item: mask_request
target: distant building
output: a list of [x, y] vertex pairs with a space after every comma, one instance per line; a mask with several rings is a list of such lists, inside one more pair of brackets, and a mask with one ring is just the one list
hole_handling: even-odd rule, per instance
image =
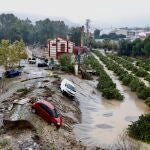
[[49, 57], [54, 59], [58, 59], [59, 56], [65, 53], [73, 53], [74, 43], [68, 40], [63, 39], [63, 38], [58, 37], [52, 40], [49, 39], [48, 42], [48, 47]]
[[150, 36], [150, 32], [140, 32], [138, 35], [138, 36], [140, 39], [144, 39], [149, 36]]
[[112, 31], [111, 32], [111, 33], [115, 33], [119, 35], [120, 34], [125, 35], [127, 39], [131, 40], [132, 41], [138, 38], [143, 39], [144, 39], [148, 36], [150, 35], [150, 30], [145, 28], [119, 28], [117, 29], [116, 29]]
[[125, 35], [127, 39], [128, 37], [129, 39], [135, 36], [136, 32], [131, 30], [125, 29], [117, 29], [111, 32], [112, 33], [116, 33], [118, 35]]

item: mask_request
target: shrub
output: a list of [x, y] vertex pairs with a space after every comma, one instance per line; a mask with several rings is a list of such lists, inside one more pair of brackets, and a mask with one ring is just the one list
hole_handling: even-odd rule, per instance
[[140, 68], [139, 70], [138, 68], [138, 72], [137, 70], [136, 75], [139, 77], [144, 77], [148, 75], [148, 74], [149, 73], [144, 70]]
[[74, 72], [74, 65], [72, 61], [71, 55], [69, 54], [65, 54], [61, 55], [58, 59], [60, 64], [63, 71], [70, 72]]
[[138, 97], [145, 100], [146, 99], [149, 97], [150, 97], [150, 87], [141, 86], [137, 89]]
[[147, 75], [144, 79], [148, 81], [149, 83], [150, 81], [150, 75]]
[[[116, 85], [109, 76], [105, 71], [103, 67], [93, 55], [89, 55], [85, 60], [85, 64], [88, 65], [90, 64], [91, 67], [96, 70], [96, 71], [99, 76], [97, 87], [98, 90], [102, 92], [102, 96], [103, 96], [108, 99], [112, 99], [123, 100], [123, 96], [120, 94], [118, 89], [116, 89]], [[115, 68], [115, 65], [107, 60], [107, 58], [99, 53], [95, 52], [98, 57], [103, 61], [105, 62], [107, 67], [111, 69], [111, 68]]]
[[145, 61], [145, 62], [141, 60], [138, 60], [136, 63], [136, 65], [140, 67], [145, 69], [146, 70], [150, 71], [150, 68], [149, 61]]
[[144, 142], [150, 143], [150, 114], [146, 115], [144, 115], [140, 116], [138, 121], [134, 122], [133, 121], [131, 125], [129, 125], [128, 130], [128, 132], [129, 136], [138, 140], [140, 140]]
[[[137, 68], [137, 67], [133, 65], [135, 64], [132, 64], [131, 60], [124, 57], [119, 57], [115, 55], [109, 55], [110, 58], [114, 60], [119, 64], [120, 64], [128, 70], [132, 71], [132, 74], [133, 72], [136, 76], [143, 77], [144, 77], [148, 75], [148, 72], [146, 71], [147, 70], [141, 69], [145, 67], [141, 66], [140, 65], [141, 68]], [[135, 63], [138, 64], [139, 64], [139, 62]]]
[[140, 82], [138, 78], [133, 79], [130, 83], [129, 86], [131, 89], [131, 91], [137, 91], [137, 90], [140, 86], [144, 86], [145, 85], [141, 82]]
[[123, 100], [123, 96], [121, 95], [117, 89], [113, 88], [105, 88], [107, 89], [103, 89], [103, 93], [102, 96], [108, 99], [112, 99]]
[[127, 73], [128, 72], [123, 69], [119, 67], [115, 67], [114, 70], [114, 71], [117, 75], [118, 76], [124, 75], [127, 74]]
[[133, 80], [134, 76], [130, 74], [126, 74], [128, 75], [124, 75], [122, 79], [123, 84], [125, 85], [129, 85], [132, 80]]
[[110, 78], [105, 78], [105, 79], [103, 78], [99, 78], [99, 82], [97, 86], [99, 90], [107, 88], [111, 88], [109, 87], [113, 88], [116, 88], [116, 85], [110, 80], [108, 79]]

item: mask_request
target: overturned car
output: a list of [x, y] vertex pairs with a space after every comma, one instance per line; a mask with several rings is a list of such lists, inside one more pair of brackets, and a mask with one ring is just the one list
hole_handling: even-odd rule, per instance
[[76, 90], [74, 84], [70, 81], [66, 79], [63, 79], [60, 86], [62, 92], [65, 93], [66, 93], [70, 96], [74, 97], [76, 93]]

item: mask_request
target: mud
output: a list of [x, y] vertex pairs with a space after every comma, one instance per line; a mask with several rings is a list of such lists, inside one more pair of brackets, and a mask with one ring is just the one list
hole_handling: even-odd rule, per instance
[[[150, 146], [133, 140], [128, 137], [125, 130], [132, 121], [136, 121], [141, 114], [149, 113], [149, 108], [145, 105], [143, 101], [137, 98], [137, 96], [126, 87], [122, 85], [116, 76], [110, 71], [107, 72], [116, 84], [118, 88], [125, 98], [123, 102], [112, 100], [110, 101], [103, 98], [100, 92], [96, 90], [97, 82], [97, 77], [94, 77], [92, 81], [83, 80], [72, 75], [68, 75], [60, 74], [58, 78], [48, 76], [48, 71], [43, 69], [39, 69], [34, 65], [25, 65], [23, 75], [20, 77], [8, 82], [6, 89], [7, 89], [4, 93], [0, 95], [0, 124], [1, 128], [0, 133], [0, 141], [5, 138], [8, 142], [6, 147], [15, 150], [32, 148], [33, 149], [41, 149], [45, 150], [56, 149], [60, 150], [63, 149], [67, 150], [71, 149], [80, 150], [85, 149], [89, 150], [100, 149], [114, 150], [118, 149], [129, 149], [129, 145], [132, 145], [132, 149], [148, 150]], [[31, 104], [40, 99], [44, 99], [54, 104], [63, 117], [63, 127], [57, 131], [55, 127], [50, 125], [38, 116], [31, 113]], [[62, 94], [59, 87], [62, 79], [66, 78], [70, 80], [75, 84], [77, 91], [76, 97], [72, 99]], [[24, 95], [16, 91], [21, 88], [27, 88], [32, 90]], [[30, 100], [25, 100], [27, 98]]]
[[[33, 81], [24, 81], [24, 88], [29, 88], [30, 92], [23, 96], [17, 92], [12, 95], [4, 100], [1, 104], [1, 108], [3, 108], [2, 112], [3, 116], [1, 118], [1, 132], [0, 139], [5, 139], [9, 141], [9, 144], [5, 147], [11, 148], [15, 150], [31, 148], [34, 149], [41, 149], [45, 150], [54, 149], [87, 149], [80, 142], [76, 141], [75, 135], [73, 133], [73, 128], [74, 124], [80, 123], [81, 113], [79, 107], [79, 103], [63, 95], [62, 94], [59, 88], [60, 82], [60, 78], [46, 78], [42, 79], [37, 79]], [[58, 130], [53, 126], [50, 125], [41, 118], [31, 113], [31, 104], [40, 99], [44, 99], [50, 102], [55, 105], [59, 113], [61, 113], [63, 117], [63, 124], [62, 129]], [[35, 140], [34, 136], [39, 137], [38, 141]], [[11, 104], [11, 109], [8, 109], [8, 105], [10, 107]]]

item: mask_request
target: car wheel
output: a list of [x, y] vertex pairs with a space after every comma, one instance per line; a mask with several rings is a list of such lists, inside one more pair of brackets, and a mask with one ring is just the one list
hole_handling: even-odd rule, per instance
[[33, 108], [31, 110], [32, 113], [36, 114], [36, 110], [37, 109]]
[[62, 94], [65, 95], [67, 93], [63, 90], [62, 89]]
[[50, 124], [51, 126], [55, 126], [55, 124], [51, 122]]
[[56, 126], [56, 129], [59, 130], [60, 128], [60, 126]]

